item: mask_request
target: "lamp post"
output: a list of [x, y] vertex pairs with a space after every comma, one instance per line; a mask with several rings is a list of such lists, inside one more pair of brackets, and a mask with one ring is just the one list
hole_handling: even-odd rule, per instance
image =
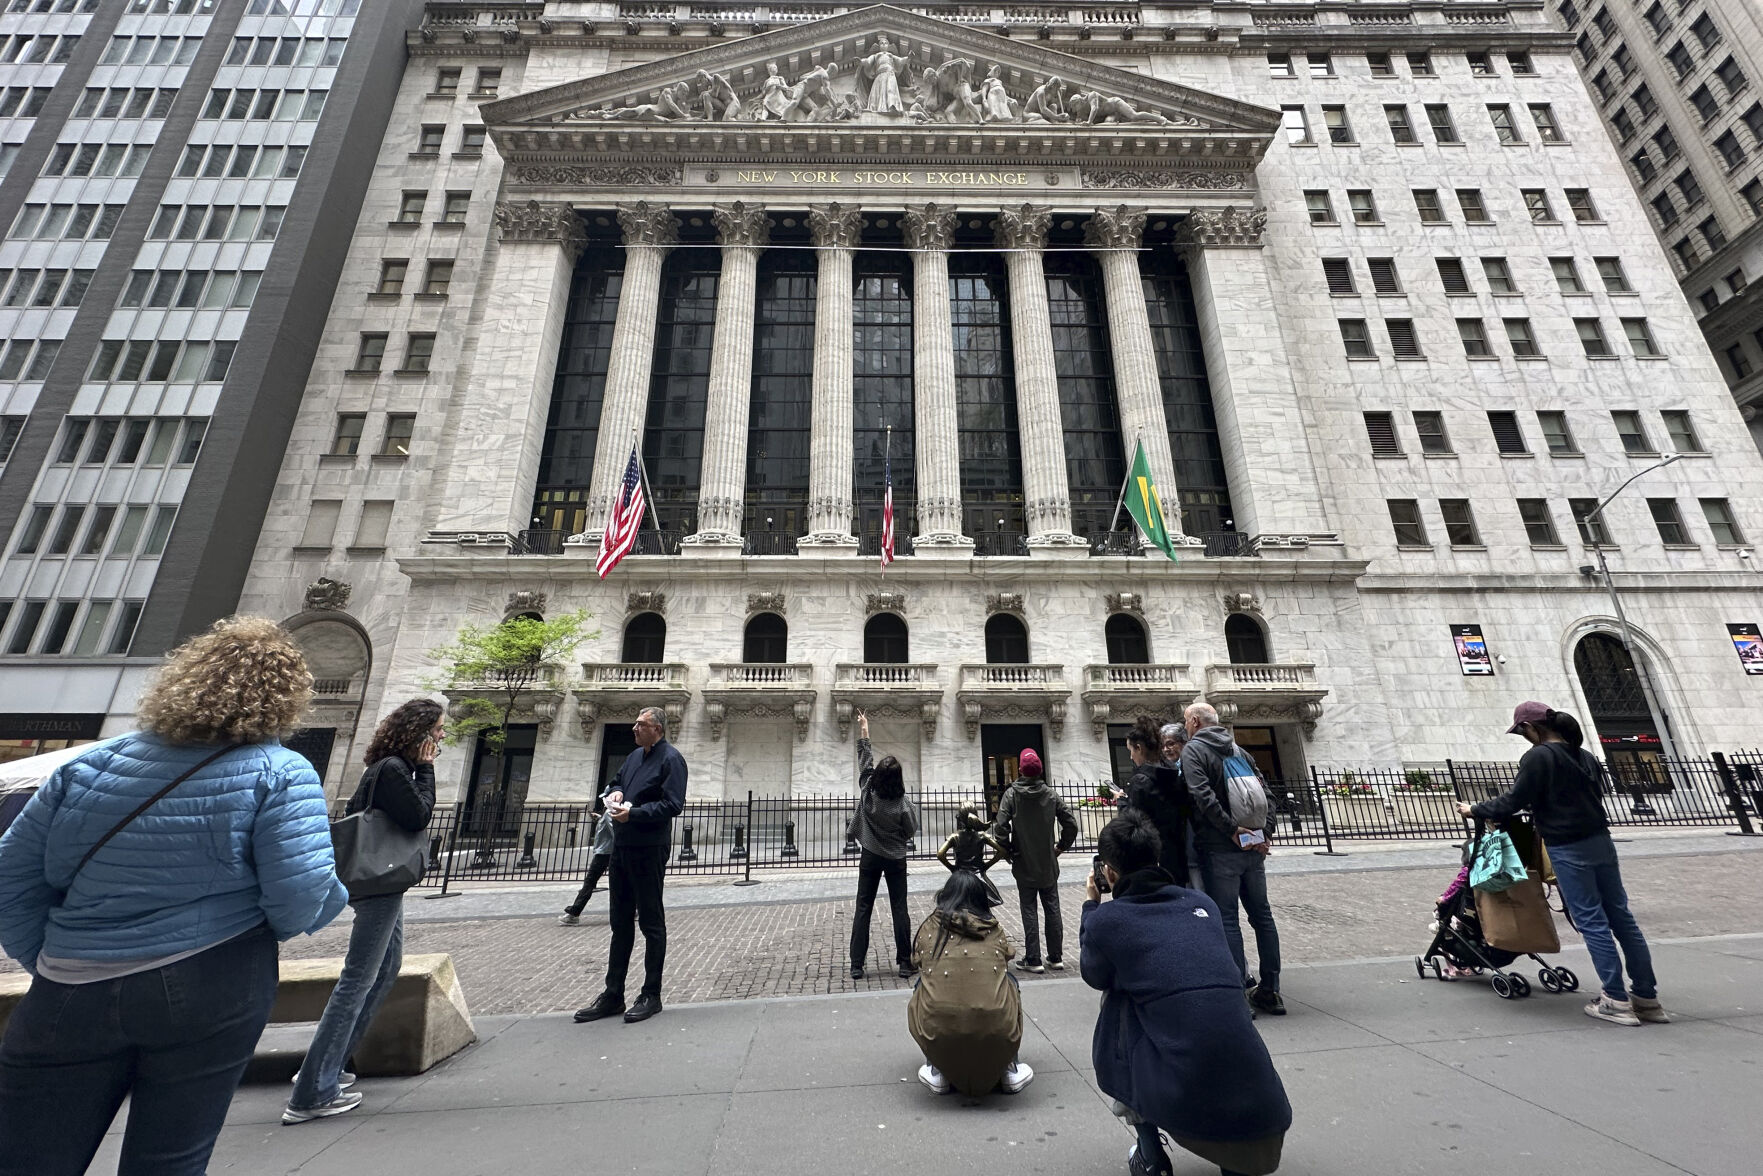
[[[1589, 525], [1600, 519], [1606, 507], [1636, 480], [1679, 459], [1680, 454], [1673, 454], [1631, 476], [1584, 517], [1598, 560], [1598, 569], [1609, 593], [1618, 622], [1622, 644], [1634, 667], [1651, 720], [1658, 734], [1662, 750], [1668, 762], [1676, 757], [1674, 745], [1655, 693], [1645, 661], [1637, 653], [1631, 630], [1606, 561], [1603, 544], [1596, 539], [1597, 532]], [[1636, 786], [1636, 812], [1640, 813], [1645, 802], [1640, 798], [1638, 781]]]

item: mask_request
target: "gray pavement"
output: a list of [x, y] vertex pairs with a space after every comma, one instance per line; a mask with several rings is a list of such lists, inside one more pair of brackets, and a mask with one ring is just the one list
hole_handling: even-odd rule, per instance
[[[363, 1081], [364, 1107], [338, 1119], [281, 1127], [286, 1081], [241, 1089], [209, 1171], [325, 1176], [651, 1172], [679, 1176], [816, 1176], [871, 1173], [1022, 1172], [1083, 1176], [1122, 1173], [1130, 1138], [1095, 1087], [1088, 1052], [1097, 997], [1076, 978], [1026, 985], [1024, 1059], [1038, 1070], [1034, 1084], [1018, 1097], [933, 1098], [911, 1078], [920, 1059], [904, 1027], [904, 992], [727, 1001], [675, 1007], [645, 1024], [573, 1025], [566, 1015], [479, 1018], [481, 1042], [422, 1077]], [[1293, 965], [1284, 980], [1291, 1016], [1258, 1022], [1283, 1074], [1297, 1117], [1281, 1171], [1308, 1176], [1478, 1176], [1511, 1171], [1567, 1176], [1755, 1176], [1763, 1142], [1757, 1095], [1763, 1040], [1763, 934], [1731, 934], [1656, 942], [1662, 996], [1679, 1022], [1625, 1030], [1585, 1019], [1580, 997], [1537, 994], [1523, 1001], [1499, 1001], [1483, 983], [1420, 981], [1406, 958]], [[1559, 957], [1588, 979], [1594, 973], [1577, 946]], [[1177, 1176], [1216, 1172], [1177, 1151]], [[94, 1172], [114, 1172], [115, 1136]]]

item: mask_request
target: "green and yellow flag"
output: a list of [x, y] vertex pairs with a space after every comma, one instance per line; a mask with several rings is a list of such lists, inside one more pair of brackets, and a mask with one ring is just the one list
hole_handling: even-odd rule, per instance
[[1146, 541], [1159, 549], [1173, 561], [1179, 562], [1165, 523], [1165, 518], [1156, 487], [1152, 480], [1147, 456], [1141, 439], [1136, 447], [1125, 496], [1126, 509], [1137, 524]]

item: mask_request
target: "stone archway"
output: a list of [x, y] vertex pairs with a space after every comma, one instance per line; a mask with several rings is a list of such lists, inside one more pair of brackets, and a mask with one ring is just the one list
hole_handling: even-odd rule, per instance
[[303, 727], [287, 742], [309, 757], [330, 792], [345, 789], [372, 668], [372, 642], [365, 629], [349, 615], [331, 610], [309, 610], [283, 622], [302, 651], [314, 680], [314, 694]]

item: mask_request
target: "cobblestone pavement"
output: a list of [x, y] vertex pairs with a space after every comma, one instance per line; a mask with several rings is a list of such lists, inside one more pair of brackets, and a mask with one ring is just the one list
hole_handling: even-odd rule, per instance
[[[905, 987], [891, 964], [892, 943], [885, 892], [876, 909], [867, 979], [854, 983], [848, 976], [847, 950], [853, 903], [850, 896], [806, 901], [766, 902], [764, 887], [753, 887], [745, 905], [677, 906], [670, 911], [665, 1000], [676, 1003]], [[590, 1001], [599, 991], [608, 941], [605, 896], [597, 894], [578, 927], [559, 926], [553, 913], [540, 917], [444, 918], [443, 902], [408, 901], [423, 917], [406, 921], [406, 952], [451, 952], [474, 1014], [535, 1013], [573, 1009]], [[1433, 902], [1454, 871], [1448, 866], [1269, 875], [1286, 968], [1323, 961], [1412, 955], [1426, 946]], [[1647, 935], [1661, 939], [1763, 931], [1763, 911], [1745, 897], [1763, 893], [1763, 851], [1626, 857], [1624, 871], [1633, 906]], [[341, 956], [347, 944], [347, 926], [336, 926], [284, 945], [284, 958]], [[1075, 971], [1081, 888], [1073, 883], [1061, 889], [1067, 928], [1066, 956]], [[1015, 892], [1005, 887], [1000, 915], [1014, 942], [1021, 943]], [[909, 899], [914, 927], [931, 909], [931, 894], [915, 887]], [[553, 911], [566, 901], [573, 888], [558, 887]], [[1560, 919], [1564, 944], [1578, 940]], [[1285, 987], [1297, 992], [1303, 980], [1293, 975]], [[632, 972], [640, 975], [641, 939]], [[1083, 876], [1074, 869], [1066, 875], [1075, 884]], [[672, 890], [683, 899], [689, 886]]]

